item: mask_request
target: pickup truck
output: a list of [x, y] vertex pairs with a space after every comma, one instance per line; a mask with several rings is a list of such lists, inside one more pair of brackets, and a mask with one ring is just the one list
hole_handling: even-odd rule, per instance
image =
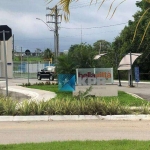
[[48, 79], [52, 81], [54, 80], [55, 71], [55, 67], [53, 66], [46, 66], [46, 67], [37, 73], [37, 79], [39, 80], [44, 79]]

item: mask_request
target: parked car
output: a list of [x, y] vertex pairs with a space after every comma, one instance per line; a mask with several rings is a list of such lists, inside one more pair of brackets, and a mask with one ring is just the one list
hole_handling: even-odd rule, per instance
[[54, 80], [55, 74], [55, 66], [46, 66], [46, 67], [37, 73], [37, 79], [39, 80], [44, 79], [48, 79], [52, 81]]

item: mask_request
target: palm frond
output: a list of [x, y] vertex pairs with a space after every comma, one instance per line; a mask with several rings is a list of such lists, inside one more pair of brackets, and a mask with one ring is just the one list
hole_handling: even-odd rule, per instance
[[116, 0], [113, 0], [113, 1], [110, 6], [106, 19], [108, 17], [110, 12], [112, 8], [112, 6], [115, 1]]
[[139, 49], [142, 43], [147, 32], [148, 28], [150, 25], [150, 20], [144, 32], [142, 39], [138, 48]]
[[111, 19], [115, 13], [117, 9], [122, 3], [126, 1], [127, 0], [124, 0], [118, 4], [113, 12], [112, 16], [109, 18]]
[[103, 0], [100, 5], [98, 9], [100, 9], [103, 4], [106, 0]]
[[141, 21], [144, 16], [148, 11], [150, 8], [149, 8], [146, 10], [145, 11], [141, 17], [140, 18], [136, 26], [136, 27], [132, 41], [132, 44], [134, 40], [137, 32], [138, 27]]

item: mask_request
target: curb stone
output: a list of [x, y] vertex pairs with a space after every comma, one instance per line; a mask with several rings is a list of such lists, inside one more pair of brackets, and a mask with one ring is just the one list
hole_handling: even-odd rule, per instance
[[116, 121], [114, 120], [119, 121], [119, 120], [126, 121], [150, 121], [150, 115], [109, 115], [105, 116], [97, 115], [46, 115], [42, 116], [40, 115], [38, 116], [0, 116], [0, 122], [4, 122], [2, 121], [9, 122], [14, 122], [31, 121], [67, 121], [72, 120], [76, 121], [85, 120], [108, 120], [112, 121], [110, 120]]

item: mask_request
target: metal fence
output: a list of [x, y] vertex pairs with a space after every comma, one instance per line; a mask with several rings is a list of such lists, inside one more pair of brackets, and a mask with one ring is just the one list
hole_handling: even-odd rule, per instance
[[32, 79], [37, 78], [37, 72], [44, 68], [44, 67], [52, 65], [49, 61], [42, 61], [44, 62], [40, 61], [41, 62], [33, 61], [28, 61], [30, 62], [24, 61], [20, 62], [16, 61], [16, 63], [14, 60], [13, 65], [13, 77], [16, 78], [28, 78], [28, 72], [29, 74], [29, 78]]

